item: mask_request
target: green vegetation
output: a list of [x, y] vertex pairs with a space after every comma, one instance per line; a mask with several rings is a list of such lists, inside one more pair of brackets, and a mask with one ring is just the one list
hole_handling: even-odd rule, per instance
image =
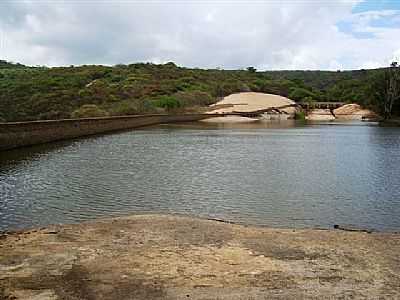
[[21, 64], [17, 64], [5, 61], [6, 60], [0, 60], [0, 69], [18, 68], [25, 68], [27, 67]]
[[87, 104], [83, 105], [78, 109], [74, 111], [71, 115], [74, 118], [80, 118], [97, 117], [101, 117], [108, 116], [108, 115], [107, 111], [104, 110], [99, 108], [97, 105], [91, 104]]
[[397, 62], [393, 62], [389, 68], [384, 72], [377, 75], [372, 83], [370, 87], [370, 91], [381, 104], [381, 112], [386, 120], [392, 119], [392, 115], [397, 115], [400, 111], [400, 67]]
[[314, 99], [320, 98], [313, 92], [305, 88], [299, 87], [294, 87], [296, 88], [292, 88], [288, 96], [289, 96], [290, 99], [297, 99], [297, 101], [306, 102], [311, 101]]
[[[379, 93], [385, 78], [385, 69], [334, 72], [324, 71], [273, 71], [261, 72], [252, 67], [243, 70], [193, 69], [178, 67], [172, 62], [161, 65], [146, 63], [110, 66], [89, 66], [48, 68], [44, 67], [29, 67], [0, 60], [0, 121], [16, 121], [114, 115], [120, 115], [192, 111], [208, 105], [231, 93], [250, 91], [279, 94], [297, 101], [331, 101], [354, 102], [373, 109], [378, 112], [383, 112], [383, 100]], [[400, 110], [397, 100], [393, 105], [393, 111], [398, 114]]]
[[158, 99], [153, 101], [153, 105], [156, 107], [163, 108], [167, 110], [171, 110], [173, 109], [180, 108], [181, 106], [181, 102], [176, 99], [176, 97], [172, 96], [162, 96]]
[[298, 111], [300, 112], [296, 112], [295, 115], [295, 119], [298, 120], [305, 120], [305, 113], [302, 111]]

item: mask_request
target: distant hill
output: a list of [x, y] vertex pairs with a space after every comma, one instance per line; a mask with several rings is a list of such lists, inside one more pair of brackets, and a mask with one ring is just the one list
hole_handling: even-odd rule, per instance
[[379, 111], [379, 102], [371, 88], [375, 77], [382, 73], [384, 69], [333, 72], [327, 71], [275, 71], [257, 72], [253, 67], [246, 70], [193, 69], [176, 66], [173, 62], [163, 64], [139, 63], [126, 65], [106, 66], [92, 65], [50, 68], [40, 67], [32, 67], [0, 61], [0, 120], [9, 121], [68, 118], [73, 117], [107, 115], [119, 115], [178, 111], [201, 111], [201, 107], [208, 105], [227, 95], [238, 92], [249, 91], [269, 93], [285, 96], [297, 101], [330, 101], [353, 102]]
[[14, 63], [8, 62], [4, 60], [0, 60], [0, 69], [5, 69], [22, 68], [26, 68], [26, 66], [18, 63]]
[[371, 73], [375, 72], [375, 70], [363, 70], [341, 71], [312, 71], [296, 70], [294, 71], [267, 71], [266, 73], [275, 78], [284, 78], [290, 80], [302, 80], [305, 84], [318, 89], [327, 89], [336, 83], [340, 81], [347, 80], [356, 80], [365, 79]]

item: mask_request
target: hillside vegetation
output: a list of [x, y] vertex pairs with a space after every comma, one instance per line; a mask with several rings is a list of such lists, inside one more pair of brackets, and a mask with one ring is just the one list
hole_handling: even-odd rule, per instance
[[197, 111], [225, 96], [236, 92], [251, 91], [278, 94], [299, 101], [339, 101], [357, 103], [380, 112], [380, 100], [375, 91], [377, 79], [384, 73], [384, 69], [334, 72], [324, 71], [275, 71], [257, 72], [253, 67], [246, 70], [193, 69], [178, 67], [173, 63], [158, 65], [147, 63], [140, 63], [127, 65], [105, 66], [93, 65], [49, 68], [45, 67], [32, 67], [0, 61], [0, 121], [18, 121], [46, 119], [151, 113]]

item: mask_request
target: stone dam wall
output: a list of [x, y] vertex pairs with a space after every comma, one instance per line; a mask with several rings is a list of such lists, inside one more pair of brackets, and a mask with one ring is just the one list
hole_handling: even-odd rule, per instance
[[120, 130], [135, 128], [150, 125], [190, 121], [195, 121], [215, 116], [211, 114], [184, 114], [180, 115], [146, 115], [124, 116], [93, 118], [54, 120], [38, 121], [7, 123], [0, 123], [0, 151], [26, 146], [79, 137]]

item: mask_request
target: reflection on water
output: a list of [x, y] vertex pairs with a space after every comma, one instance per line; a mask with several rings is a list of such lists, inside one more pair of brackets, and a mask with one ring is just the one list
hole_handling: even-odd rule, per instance
[[308, 125], [291, 122], [273, 122], [260, 124], [225, 124], [219, 127], [211, 124], [191, 123], [158, 126], [116, 134], [56, 143], [0, 153], [0, 230], [38, 226], [55, 223], [77, 222], [100, 217], [143, 212], [171, 212], [226, 219], [243, 223], [282, 227], [330, 227], [334, 224], [347, 224], [381, 230], [400, 230], [400, 128], [382, 128], [375, 126], [350, 126], [338, 124], [331, 126]]
[[277, 128], [281, 129], [288, 128], [302, 127], [306, 125], [305, 121], [289, 120], [276, 120], [272, 121], [253, 122], [245, 123], [246, 122], [239, 123], [214, 123], [206, 121], [195, 122], [187, 123], [182, 123], [163, 125], [165, 126], [177, 128], [205, 129], [242, 129], [240, 130], [249, 129]]

